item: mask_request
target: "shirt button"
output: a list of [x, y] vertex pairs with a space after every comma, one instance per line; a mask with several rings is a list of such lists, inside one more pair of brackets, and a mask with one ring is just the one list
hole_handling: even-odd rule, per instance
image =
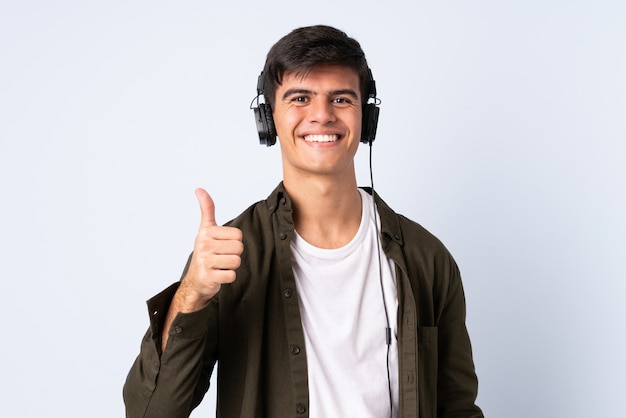
[[292, 295], [292, 290], [288, 288], [283, 291], [283, 294], [285, 298], [290, 298]]
[[287, 238], [287, 234], [285, 233], [280, 233], [279, 237], [280, 237], [281, 240], [285, 240]]
[[296, 406], [296, 410], [297, 414], [304, 414], [306, 411], [305, 405], [299, 404]]
[[302, 351], [301, 350], [299, 346], [293, 346], [291, 350], [293, 354], [297, 355], [298, 354]]
[[179, 326], [177, 324], [174, 328], [174, 332], [177, 334], [178, 334], [182, 333], [183, 329]]
[[283, 197], [280, 201], [280, 202], [282, 205], [286, 204], [286, 200], [287, 201], [285, 197]]
[[394, 235], [394, 236], [396, 240], [400, 240], [400, 236], [397, 234]]

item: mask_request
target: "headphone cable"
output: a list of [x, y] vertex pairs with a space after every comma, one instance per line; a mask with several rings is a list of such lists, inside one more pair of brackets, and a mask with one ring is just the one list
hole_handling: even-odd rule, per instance
[[390, 417], [393, 418], [393, 398], [390, 371], [390, 366], [391, 334], [389, 315], [386, 302], [383, 282], [382, 267], [382, 258], [380, 249], [382, 245], [378, 224], [378, 213], [376, 205], [373, 175], [373, 167], [372, 158], [373, 154], [372, 149], [372, 140], [369, 143], [369, 158], [370, 180], [372, 193], [373, 209], [377, 242], [377, 251], [378, 259], [379, 277], [382, 299], [386, 323], [385, 336], [387, 349], [386, 360], [386, 364], [390, 409]]

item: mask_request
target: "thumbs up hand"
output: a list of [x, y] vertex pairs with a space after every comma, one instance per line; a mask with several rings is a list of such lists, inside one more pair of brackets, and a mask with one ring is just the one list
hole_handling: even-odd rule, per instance
[[231, 283], [236, 279], [236, 270], [241, 264], [241, 255], [243, 251], [242, 230], [232, 227], [218, 226], [215, 220], [215, 206], [211, 197], [204, 189], [198, 188], [195, 193], [199, 203], [201, 212], [201, 218], [199, 230], [194, 245], [194, 250], [189, 267], [179, 289], [184, 295], [181, 311], [191, 311], [199, 309], [206, 305], [211, 298], [220, 290], [222, 284]]
[[172, 300], [165, 319], [161, 342], [162, 353], [166, 350], [170, 328], [178, 312], [187, 313], [199, 310], [205, 307], [213, 296], [219, 292], [222, 284], [231, 283], [236, 279], [236, 270], [241, 264], [241, 255], [243, 250], [242, 232], [239, 228], [218, 226], [215, 220], [215, 205], [209, 194], [204, 189], [198, 188], [195, 192], [200, 205], [201, 213], [200, 227], [195, 241], [193, 254], [186, 273]]

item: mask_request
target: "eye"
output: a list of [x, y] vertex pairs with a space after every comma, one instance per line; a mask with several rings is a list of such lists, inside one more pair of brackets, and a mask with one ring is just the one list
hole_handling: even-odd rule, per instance
[[292, 98], [292, 102], [299, 103], [307, 103], [308, 101], [308, 97], [306, 96], [295, 96]]
[[335, 97], [334, 99], [333, 97], [332, 103], [339, 105], [346, 106], [352, 104], [352, 100], [346, 97]]

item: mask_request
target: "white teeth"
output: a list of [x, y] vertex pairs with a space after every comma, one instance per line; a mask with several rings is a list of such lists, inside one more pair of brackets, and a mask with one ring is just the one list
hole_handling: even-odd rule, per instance
[[304, 139], [309, 142], [334, 142], [338, 140], [338, 135], [308, 135], [304, 137]]

